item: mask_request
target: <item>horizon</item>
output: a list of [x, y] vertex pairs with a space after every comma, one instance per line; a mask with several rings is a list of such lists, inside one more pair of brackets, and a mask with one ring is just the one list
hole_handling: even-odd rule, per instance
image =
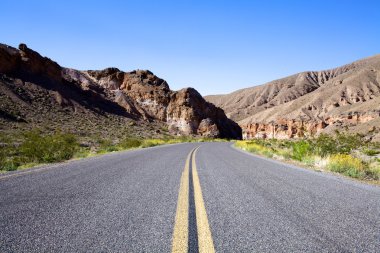
[[[78, 4], [72, 1], [52, 3], [48, 1], [28, 2], [4, 1], [4, 10], [14, 10], [17, 6], [17, 11], [6, 11], [0, 18], [4, 35], [0, 42], [15, 47], [20, 43], [26, 43], [28, 47], [53, 60], [62, 66], [82, 70], [115, 67], [127, 72], [136, 69], [147, 69], [168, 82], [173, 91], [186, 87], [193, 87], [203, 95], [227, 94], [236, 90], [259, 85], [294, 74], [305, 71], [316, 71], [334, 68], [365, 58], [379, 54], [380, 35], [375, 32], [379, 24], [375, 14], [380, 4], [375, 1], [366, 1], [358, 3], [354, 1], [347, 1], [342, 4], [337, 1], [319, 1], [307, 2], [297, 1], [290, 5], [277, 0], [270, 3], [240, 1], [236, 4], [223, 1], [216, 4], [193, 1], [176, 2], [172, 1], [156, 2], [150, 1], [142, 3], [131, 1], [120, 3], [82, 1]], [[329, 6], [320, 13], [314, 11], [322, 6]], [[308, 10], [312, 10], [319, 15], [316, 19]]]

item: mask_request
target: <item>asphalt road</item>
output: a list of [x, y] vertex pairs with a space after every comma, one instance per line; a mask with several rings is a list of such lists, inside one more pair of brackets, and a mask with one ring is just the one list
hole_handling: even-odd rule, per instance
[[380, 252], [380, 187], [363, 184], [342, 177], [303, 169], [246, 154], [231, 147], [231, 143], [194, 143], [164, 146], [111, 154], [0, 176], [0, 252], [169, 252], [173, 250], [195, 252], [246, 252]]

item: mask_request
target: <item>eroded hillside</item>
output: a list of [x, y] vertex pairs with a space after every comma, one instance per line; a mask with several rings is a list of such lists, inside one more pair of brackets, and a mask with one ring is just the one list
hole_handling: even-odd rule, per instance
[[244, 138], [260, 137], [267, 138], [273, 137], [280, 138], [295, 138], [306, 135], [313, 135], [323, 132], [331, 132], [336, 130], [354, 132], [364, 134], [376, 141], [380, 139], [380, 54], [332, 70], [304, 72], [267, 83], [263, 85], [236, 91], [230, 94], [209, 96], [205, 99], [224, 109], [228, 116], [239, 123], [243, 130]]

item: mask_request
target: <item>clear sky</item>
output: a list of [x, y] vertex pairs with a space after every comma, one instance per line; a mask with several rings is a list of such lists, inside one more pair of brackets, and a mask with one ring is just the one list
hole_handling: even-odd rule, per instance
[[242, 88], [257, 85], [292, 74], [307, 70], [320, 70], [338, 66], [366, 57], [380, 53], [380, 0], [281, 0], [242, 1], [206, 0], [197, 1], [175, 0], [171, 1], [157, 0], [132, 1], [60, 0], [0, 0], [0, 42], [16, 47], [22, 41], [31, 48], [56, 61], [62, 66], [80, 69], [101, 69], [113, 66], [126, 71], [137, 69], [148, 69], [167, 81], [173, 90], [190, 86], [196, 88], [202, 95], [226, 93]]

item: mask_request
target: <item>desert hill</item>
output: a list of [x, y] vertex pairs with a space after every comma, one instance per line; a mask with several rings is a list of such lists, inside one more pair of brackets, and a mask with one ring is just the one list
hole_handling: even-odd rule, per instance
[[62, 67], [55, 62], [30, 49], [25, 44], [21, 44], [18, 49], [0, 43], [0, 130], [4, 132], [15, 130], [25, 130], [37, 127], [54, 130], [59, 129], [84, 135], [90, 132], [112, 134], [123, 134], [127, 132], [140, 136], [149, 135], [156, 135], [164, 130], [173, 135], [192, 135], [212, 137], [241, 138], [241, 129], [236, 123], [226, 117], [222, 110], [209, 103], [195, 90], [191, 88], [187, 88], [177, 91], [171, 91], [166, 81], [156, 76], [152, 72], [145, 70], [137, 70], [129, 72], [125, 72], [116, 68], [82, 71]]
[[268, 138], [274, 136], [278, 138], [295, 138], [306, 135], [312, 135], [324, 132], [331, 132], [337, 130], [345, 130], [366, 135], [374, 140], [380, 140], [380, 54], [330, 70], [303, 72], [258, 86], [239, 90], [227, 95], [215, 95], [204, 97], [210, 102], [223, 109], [230, 118], [238, 122], [243, 130], [244, 138], [261, 137]]

